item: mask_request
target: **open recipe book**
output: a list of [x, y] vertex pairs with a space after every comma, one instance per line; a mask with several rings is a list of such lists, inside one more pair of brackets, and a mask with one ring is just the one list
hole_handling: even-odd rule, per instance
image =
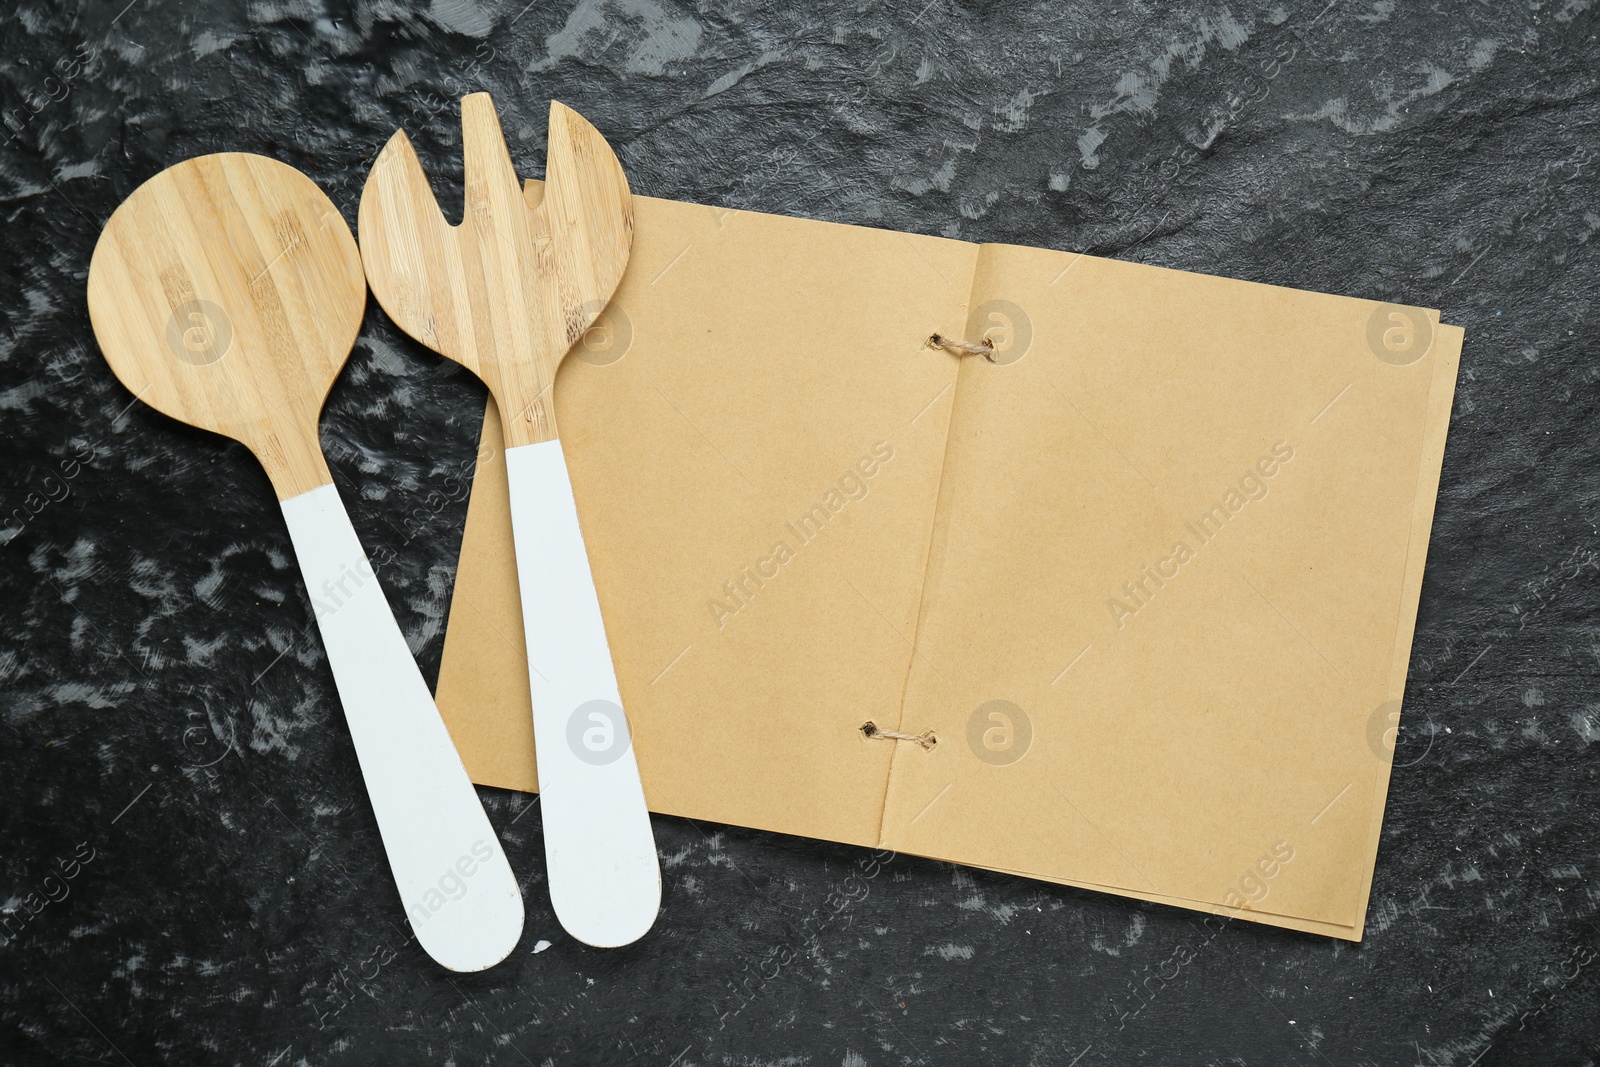
[[[883, 848], [1355, 940], [1362, 933], [1462, 339], [1437, 313], [1035, 248], [987, 245], [635, 197], [636, 233], [628, 272], [601, 321], [559, 373], [557, 416], [648, 803], [658, 813]], [[528, 679], [497, 412], [490, 405], [453, 600], [436, 701], [476, 783], [537, 791]], [[994, 342], [993, 362], [929, 347], [934, 335]]]

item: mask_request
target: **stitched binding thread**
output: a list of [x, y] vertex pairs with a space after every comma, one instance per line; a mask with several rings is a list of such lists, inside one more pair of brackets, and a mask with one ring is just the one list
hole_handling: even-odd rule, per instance
[[935, 332], [928, 340], [929, 347], [940, 348], [957, 355], [981, 355], [989, 362], [994, 363], [995, 344], [987, 338], [980, 342], [973, 342], [945, 337]]
[[879, 728], [875, 723], [868, 721], [860, 727], [862, 734], [869, 739], [880, 739], [894, 741], [907, 741], [917, 744], [925, 750], [932, 748], [937, 742], [937, 738], [931, 729], [918, 734], [913, 734]]

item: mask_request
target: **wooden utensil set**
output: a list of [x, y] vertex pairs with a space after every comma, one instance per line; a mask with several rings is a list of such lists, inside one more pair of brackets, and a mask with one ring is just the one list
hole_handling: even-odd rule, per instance
[[95, 248], [88, 278], [88, 306], [95, 335], [114, 373], [137, 397], [175, 419], [238, 439], [257, 456], [275, 487], [314, 609], [400, 898], [423, 949], [452, 971], [479, 971], [505, 959], [520, 939], [525, 913], [516, 880], [340, 501], [318, 442], [317, 417], [360, 329], [368, 286], [401, 330], [483, 378], [504, 414], [511, 511], [529, 663], [548, 875], [554, 914], [573, 937], [600, 948], [631, 944], [650, 928], [659, 909], [661, 881], [649, 819], [556, 424], [552, 390], [560, 360], [600, 314], [623, 275], [632, 239], [632, 211], [626, 177], [605, 139], [576, 112], [552, 102], [543, 200], [518, 183], [490, 97], [478, 93], [462, 100], [466, 206], [460, 226], [446, 224], [404, 131], [396, 133], [373, 165], [359, 208], [360, 249], [337, 209], [309, 178], [282, 162], [230, 152], [186, 160], [143, 183], [111, 216]]

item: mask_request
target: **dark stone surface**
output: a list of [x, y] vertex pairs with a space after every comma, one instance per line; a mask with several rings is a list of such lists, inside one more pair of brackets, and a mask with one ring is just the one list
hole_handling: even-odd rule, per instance
[[[26, 0], [2, 24], [0, 192], [8, 249], [0, 268], [0, 535], [0, 905], [17, 933], [0, 946], [0, 1061], [204, 1064], [1388, 1064], [1593, 1064], [1600, 1055], [1599, 793], [1600, 667], [1596, 295], [1600, 290], [1600, 5], [1574, 0], [1504, 4], [1361, 2], [1007, 4], [930, 0], [880, 6], [612, 1], [545, 6], [463, 0], [260, 0], [254, 3], [88, 0], [79, 8]], [[1394, 776], [1365, 942], [1357, 945], [1236, 923], [1212, 938], [1193, 914], [902, 857], [866, 873], [858, 850], [658, 818], [666, 907], [655, 932], [632, 949], [596, 953], [563, 936], [544, 900], [540, 814], [524, 795], [482, 791], [527, 891], [528, 933], [509, 963], [478, 976], [446, 976], [407, 939], [311, 615], [266, 478], [244, 450], [132, 404], [96, 351], [84, 309], [84, 272], [101, 223], [137, 184], [180, 158], [223, 149], [267, 153], [313, 174], [351, 221], [369, 158], [397, 126], [409, 129], [443, 190], [459, 178], [455, 97], [479, 88], [496, 95], [521, 170], [542, 170], [543, 110], [552, 95], [578, 108], [612, 139], [639, 193], [968, 238], [1042, 245], [1440, 309], [1468, 330]], [[473, 454], [482, 388], [397, 334], [375, 307], [321, 426], [332, 467], [369, 551], [395, 552], [380, 578], [427, 675], [436, 675], [464, 508], [454, 479]], [[32, 915], [27, 897], [66, 894]]]

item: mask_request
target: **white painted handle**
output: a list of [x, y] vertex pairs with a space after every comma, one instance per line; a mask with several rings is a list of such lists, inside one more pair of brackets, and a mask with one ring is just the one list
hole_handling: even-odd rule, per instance
[[519, 886], [333, 486], [329, 484], [280, 502], [313, 605], [385, 849], [405, 909], [420, 944], [439, 964], [456, 971], [478, 971], [502, 961], [518, 943], [525, 918]]
[[595, 947], [616, 947], [634, 942], [652, 926], [660, 906], [661, 882], [655, 844], [561, 444], [556, 439], [506, 450], [514, 541], [528, 653], [537, 762], [551, 899], [557, 919], [572, 936]]

